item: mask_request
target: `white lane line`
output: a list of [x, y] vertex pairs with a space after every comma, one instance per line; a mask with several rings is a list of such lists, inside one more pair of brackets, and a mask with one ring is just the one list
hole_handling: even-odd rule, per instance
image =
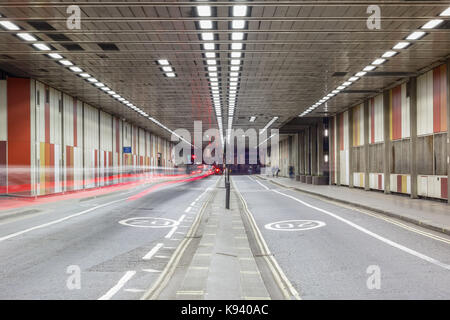
[[197, 201], [193, 201], [190, 205], [191, 207], [195, 206], [196, 202]]
[[419, 258], [433, 264], [445, 269], [450, 270], [450, 265], [441, 262], [435, 259], [393, 241], [383, 237], [373, 232], [350, 221], [326, 210], [316, 207], [294, 197], [276, 190], [271, 190], [274, 192], [284, 196], [292, 199], [306, 206], [326, 214], [347, 224], [354, 228], [375, 238], [389, 245]]
[[186, 215], [184, 213], [177, 221], [177, 225], [173, 227], [165, 237], [166, 239], [170, 239], [173, 235], [177, 229], [179, 224], [185, 219]]
[[189, 206], [184, 212], [186, 213], [191, 212], [189, 211], [193, 208]]
[[117, 200], [91, 208], [75, 214], [46, 223], [36, 226], [17, 232], [7, 235], [3, 237], [0, 237], [0, 242], [7, 240], [32, 231], [50, 226], [56, 224], [57, 224], [75, 217], [77, 217], [87, 213], [106, 206], [119, 202], [123, 202], [126, 198], [118, 200]]
[[136, 271], [127, 271], [123, 277], [119, 280], [117, 284], [108, 291], [108, 292], [98, 299], [99, 300], [108, 300], [112, 298], [131, 278], [136, 274]]
[[163, 243], [159, 243], [155, 245], [156, 246], [152, 248], [142, 259], [145, 260], [150, 260], [156, 253], [164, 244]]
[[269, 188], [263, 184], [259, 181], [250, 177], [251, 176], [247, 176], [249, 179], [257, 183], [263, 187], [267, 190], [270, 190], [270, 188]]

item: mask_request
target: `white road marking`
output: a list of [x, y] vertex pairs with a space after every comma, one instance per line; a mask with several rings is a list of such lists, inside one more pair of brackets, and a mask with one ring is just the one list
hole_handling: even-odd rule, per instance
[[196, 202], [197, 201], [193, 201], [190, 205], [191, 207], [195, 206]]
[[152, 273], [158, 273], [162, 272], [160, 270], [150, 269], [142, 269], [142, 271]]
[[189, 211], [193, 208], [190, 206], [184, 211], [186, 213], [191, 212]]
[[152, 248], [142, 259], [145, 260], [150, 260], [163, 245], [163, 243], [159, 243], [155, 245], [156, 246]]
[[44, 228], [52, 225], [57, 224], [75, 217], [77, 217], [95, 210], [118, 202], [122, 202], [127, 199], [125, 198], [106, 203], [80, 212], [75, 214], [46, 223], [36, 226], [17, 232], [8, 235], [3, 237], [0, 237], [0, 242], [13, 238], [18, 236], [35, 230]]
[[314, 206], [310, 204], [296, 198], [292, 196], [281, 192], [276, 190], [271, 190], [274, 192], [289, 198], [311, 208], [326, 214], [349, 225], [354, 228], [385, 243], [389, 245], [419, 258], [433, 264], [445, 269], [450, 270], [450, 265], [441, 262], [435, 259], [414, 250], [388, 239], [381, 236], [373, 232], [350, 221], [328, 211]]
[[185, 219], [186, 215], [183, 214], [177, 221], [177, 225], [173, 227], [165, 237], [166, 239], [170, 239], [173, 235], [177, 229], [179, 224]]
[[117, 284], [108, 291], [108, 292], [98, 299], [99, 300], [108, 300], [112, 298], [131, 278], [136, 274], [136, 271], [127, 271], [123, 277], [119, 280]]
[[270, 190], [270, 188], [269, 188], [260, 182], [261, 181], [256, 180], [249, 176], [247, 176], [249, 179], [257, 183], [267, 190]]
[[124, 291], [134, 293], [138, 293], [145, 292], [145, 290], [143, 289], [124, 289]]

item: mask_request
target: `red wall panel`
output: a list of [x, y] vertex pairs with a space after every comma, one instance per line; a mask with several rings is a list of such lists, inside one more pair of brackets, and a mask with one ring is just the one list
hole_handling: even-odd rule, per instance
[[7, 155], [7, 145], [6, 141], [0, 141], [0, 193], [6, 193], [6, 183], [7, 177], [6, 173]]

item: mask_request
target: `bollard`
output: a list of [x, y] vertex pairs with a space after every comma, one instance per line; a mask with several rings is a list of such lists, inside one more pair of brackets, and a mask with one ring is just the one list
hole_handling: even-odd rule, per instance
[[225, 182], [226, 190], [226, 209], [230, 209], [230, 182], [228, 181]]

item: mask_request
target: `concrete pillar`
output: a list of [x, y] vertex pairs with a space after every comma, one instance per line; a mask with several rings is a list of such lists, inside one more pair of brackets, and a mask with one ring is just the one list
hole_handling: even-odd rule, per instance
[[318, 145], [317, 138], [317, 124], [314, 124], [310, 129], [310, 149], [311, 157], [310, 161], [311, 165], [311, 175], [317, 175], [318, 171], [317, 164], [318, 164], [317, 159], [317, 143]]
[[352, 188], [354, 187], [354, 181], [353, 174], [354, 176], [353, 163], [354, 162], [353, 155], [353, 148], [354, 150], [353, 141], [353, 109], [348, 110], [348, 127], [349, 147], [349, 187]]
[[324, 140], [324, 126], [322, 118], [318, 123], [317, 136], [317, 162], [318, 170], [317, 172], [320, 176], [324, 174], [324, 154], [323, 150]]
[[299, 158], [298, 161], [299, 169], [298, 171], [300, 175], [306, 174], [305, 173], [305, 163], [304, 159], [305, 153], [304, 147], [305, 143], [304, 138], [304, 131], [300, 131], [299, 133], [298, 142], [298, 148], [299, 152], [298, 154]]
[[335, 149], [336, 155], [335, 173], [336, 179], [336, 185], [339, 186], [341, 185], [340, 180], [340, 128], [340, 117], [338, 114], [336, 117], [335, 128], [336, 126], [336, 151]]
[[384, 138], [383, 161], [384, 185], [384, 193], [389, 194], [390, 192], [390, 161], [391, 157], [390, 128], [390, 117], [389, 115], [390, 91], [386, 89], [383, 93], [383, 110]]
[[447, 184], [447, 202], [450, 203], [450, 59], [448, 60], [447, 61], [447, 173], [448, 177]]
[[297, 133], [293, 135], [293, 161], [292, 166], [294, 166], [294, 174], [295, 176], [299, 175], [299, 164], [298, 166], [299, 160], [299, 152], [298, 143], [299, 133]]
[[310, 156], [311, 152], [310, 147], [310, 127], [308, 127], [305, 131], [305, 149], [304, 147], [305, 153], [305, 173], [306, 175], [310, 175], [311, 174], [310, 163]]
[[364, 152], [364, 188], [367, 192], [368, 191], [370, 190], [369, 171], [369, 138], [369, 100], [367, 99], [364, 103], [364, 136], [364, 144], [363, 148]]
[[417, 173], [418, 175], [417, 166], [417, 78], [414, 77], [410, 79], [409, 84], [410, 109], [410, 136], [411, 134], [409, 151], [410, 153], [410, 168], [411, 190], [411, 198], [418, 198], [417, 179]]

